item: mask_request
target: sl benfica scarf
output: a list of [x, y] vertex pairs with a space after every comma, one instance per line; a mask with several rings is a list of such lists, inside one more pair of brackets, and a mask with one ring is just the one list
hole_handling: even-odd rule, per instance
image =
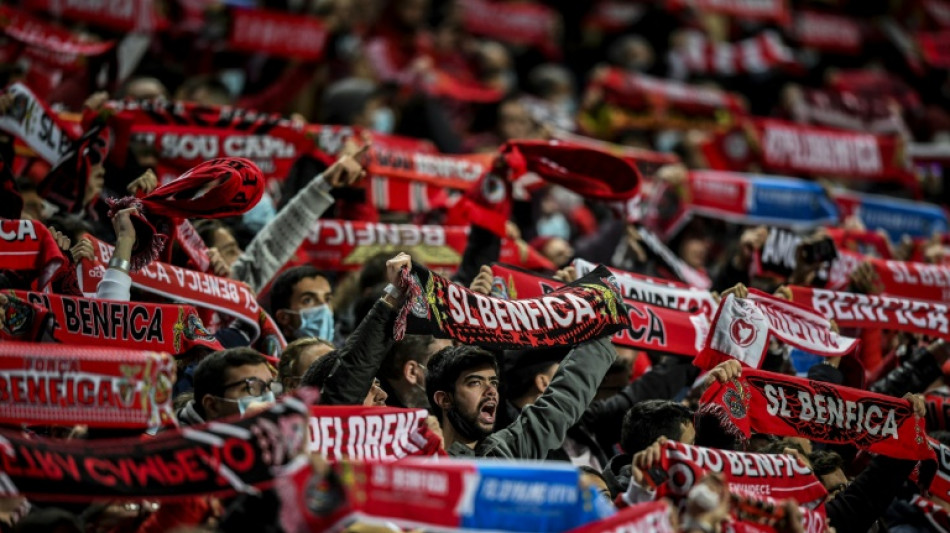
[[796, 10], [794, 17], [792, 34], [795, 40], [803, 46], [827, 52], [854, 55], [859, 54], [863, 45], [863, 33], [861, 24], [853, 18], [834, 14], [811, 10]]
[[791, 17], [787, 0], [667, 0], [666, 5], [670, 10], [680, 10], [692, 8], [699, 12], [717, 13], [743, 19], [769, 21], [782, 25], [787, 25]]
[[[627, 298], [624, 301], [631, 327], [618, 331], [612, 338], [612, 342], [616, 344], [642, 350], [647, 350], [692, 357], [696, 355], [702, 347], [709, 328], [708, 318], [702, 313], [681, 311]], [[492, 296], [508, 300], [520, 298], [540, 298], [564, 286], [561, 282], [514, 268], [492, 264], [493, 278]], [[587, 275], [598, 270], [593, 268]]]
[[349, 460], [354, 461], [393, 461], [409, 456], [424, 456], [445, 455], [441, 448], [441, 439], [431, 431], [426, 423], [427, 411], [423, 409], [408, 409], [384, 407], [339, 406], [311, 406], [309, 433], [309, 453], [320, 455], [329, 461]]
[[257, 493], [256, 487], [270, 485], [283, 466], [305, 451], [307, 405], [294, 398], [286, 398], [266, 411], [251, 417], [212, 422], [204, 425], [163, 432], [151, 439], [77, 440], [28, 439], [12, 431], [0, 430], [0, 466], [3, 472], [0, 494], [6, 497], [23, 496], [37, 500], [88, 502], [103, 499], [141, 499], [180, 500], [201, 496], [229, 496], [236, 492]]
[[568, 531], [567, 533], [615, 533], [628, 532], [675, 533], [679, 531], [671, 522], [671, 509], [669, 503], [662, 501], [654, 501], [640, 504], [622, 509], [616, 514], [608, 518]]
[[831, 194], [840, 211], [842, 220], [852, 215], [858, 217], [869, 231], [884, 229], [893, 241], [898, 242], [905, 234], [915, 238], [930, 238], [936, 233], [946, 233], [950, 227], [946, 212], [940, 207], [933, 204], [883, 196], [854, 192], [843, 189], [835, 189]]
[[793, 499], [806, 508], [814, 509], [822, 504], [827, 493], [821, 482], [809, 467], [802, 465], [793, 455], [747, 453], [694, 446], [674, 441], [668, 441], [662, 446], [660, 468], [645, 472], [648, 481], [656, 487], [656, 499], [670, 497], [677, 501], [687, 496], [692, 488], [708, 473], [715, 472], [722, 473], [729, 485], [730, 492], [744, 496], [773, 498], [777, 500]]
[[0, 25], [4, 34], [26, 46], [23, 51], [28, 57], [64, 68], [83, 68], [84, 59], [104, 54], [114, 47], [114, 41], [105, 41], [93, 42], [82, 39], [72, 32], [48, 23], [44, 20], [30, 15], [18, 9], [8, 6], [0, 6]]
[[[718, 305], [708, 291], [693, 289], [686, 285], [666, 280], [657, 279], [613, 268], [608, 268], [615, 277], [624, 297], [626, 298], [664, 308], [688, 312], [701, 312], [710, 318]], [[579, 258], [573, 261], [578, 276], [584, 276], [595, 270], [598, 266]]]
[[593, 81], [595, 87], [603, 90], [605, 101], [633, 111], [645, 112], [660, 124], [665, 123], [679, 115], [707, 114], [711, 118], [720, 112], [725, 111], [741, 114], [745, 114], [745, 106], [738, 95], [717, 89], [701, 87], [673, 80], [669, 80], [631, 72], [615, 67], [611, 67], [596, 76]]
[[27, 87], [21, 83], [15, 83], [6, 88], [6, 93], [12, 97], [12, 105], [4, 114], [0, 115], [0, 129], [14, 136], [25, 143], [38, 156], [51, 165], [58, 163], [69, 151], [78, 136], [73, 136], [71, 127], [59, 119], [58, 115], [50, 110], [48, 106]]
[[815, 125], [881, 134], [900, 134], [906, 132], [907, 128], [898, 110], [894, 109], [891, 100], [880, 98], [860, 97], [852, 93], [842, 93], [821, 89], [804, 89], [801, 100], [795, 102], [791, 110], [797, 122], [811, 123]]
[[684, 262], [663, 243], [657, 235], [647, 229], [640, 227], [638, 231], [641, 238], [641, 242], [679, 279], [691, 287], [703, 290], [707, 290], [712, 286], [712, 282], [706, 274], [695, 269]]
[[856, 230], [848, 230], [837, 228], [827, 228], [826, 231], [833, 241], [837, 250], [846, 250], [864, 255], [886, 259], [891, 259], [891, 254], [889, 244], [885, 238], [877, 232]]
[[835, 320], [840, 327], [851, 328], [891, 329], [925, 334], [950, 340], [950, 309], [946, 304], [885, 296], [859, 294], [798, 286], [789, 286], [794, 302], [807, 306], [826, 318]]
[[853, 270], [861, 261], [868, 261], [878, 275], [883, 286], [883, 293], [889, 296], [936, 302], [944, 302], [947, 298], [947, 292], [950, 287], [950, 265], [934, 264], [879, 259], [859, 256], [852, 252], [844, 251], [838, 256], [854, 258], [842, 272], [845, 276]]
[[228, 39], [228, 48], [235, 51], [258, 53], [262, 52], [268, 55], [303, 61], [319, 61], [324, 55], [328, 31], [323, 22], [318, 18], [269, 10], [233, 8], [230, 11], [230, 31]]
[[204, 326], [195, 308], [191, 306], [117, 301], [65, 296], [47, 293], [12, 291], [13, 296], [48, 310], [56, 320], [52, 335], [58, 342], [69, 344], [146, 349], [176, 354], [184, 353], [197, 346], [203, 346], [215, 352], [224, 348]]
[[747, 368], [743, 370], [741, 378], [726, 384], [714, 383], [700, 399], [700, 413], [715, 414], [727, 429], [746, 439], [755, 431], [782, 436], [803, 437], [814, 441], [832, 444], [850, 444], [871, 452], [905, 460], [934, 460], [934, 454], [925, 437], [926, 431], [924, 419], [915, 416], [909, 401], [857, 389]]
[[159, 10], [157, 5], [149, 0], [129, 0], [121, 2], [63, 2], [56, 0], [25, 0], [20, 4], [29, 9], [44, 12], [57, 18], [61, 17], [69, 20], [76, 21], [122, 33], [126, 33], [134, 31], [151, 32], [163, 30], [168, 27], [169, 22]]
[[742, 300], [730, 294], [721, 301], [712, 322], [711, 331], [701, 352], [694, 362], [699, 367], [707, 370], [726, 360], [735, 359], [753, 368], [761, 367], [771, 337], [808, 352], [827, 357], [844, 356], [858, 348], [858, 340], [838, 335], [831, 330], [828, 320], [811, 309], [750, 289], [748, 297]]
[[766, 30], [753, 37], [734, 43], [713, 42], [700, 31], [689, 31], [684, 34], [684, 38], [680, 47], [670, 52], [669, 59], [674, 77], [684, 79], [690, 75], [698, 75], [711, 74], [723, 76], [729, 76], [764, 73], [774, 69], [790, 69], [798, 65], [790, 49], [785, 45], [777, 31]]
[[449, 155], [412, 152], [386, 148], [378, 149], [374, 146], [370, 151], [371, 157], [366, 169], [370, 174], [376, 176], [422, 182], [435, 186], [466, 191], [490, 167], [493, 156], [489, 154]]
[[409, 295], [407, 301], [398, 312], [393, 338], [400, 340], [408, 333], [428, 333], [441, 338], [453, 338], [463, 343], [501, 349], [509, 349], [577, 344], [630, 327], [630, 321], [610, 272], [602, 268], [543, 297], [518, 300], [505, 300], [475, 293], [432, 272], [415, 263], [411, 270], [407, 269], [402, 273], [402, 282]]
[[559, 31], [561, 20], [556, 10], [540, 3], [512, 3], [487, 0], [462, 0], [460, 4], [462, 24], [466, 31], [479, 36], [486, 37], [513, 45], [534, 47], [551, 59], [559, 59], [562, 52], [555, 43], [560, 42]]
[[[125, 349], [101, 350], [85, 346], [11, 342], [0, 343], [0, 401], [5, 406], [0, 412], [0, 422], [5, 424], [52, 425], [66, 425], [85, 424], [96, 427], [129, 428], [146, 428], [175, 423], [171, 404], [175, 370], [175, 363], [167, 354]], [[7, 462], [1, 470], [14, 476]], [[11, 450], [4, 454], [9, 462]]]
[[29, 220], [0, 220], [0, 242], [4, 243], [0, 249], [0, 269], [22, 272], [28, 277], [35, 280], [33, 286], [38, 290], [45, 290], [49, 283], [59, 274], [60, 270], [68, 262], [47, 228], [41, 222]]
[[[299, 253], [306, 257], [306, 262], [322, 270], [339, 271], [358, 271], [368, 259], [380, 253], [407, 250], [413, 258], [433, 269], [453, 270], [457, 269], [468, 243], [469, 228], [465, 226], [450, 226], [377, 223], [331, 219], [320, 219], [299, 248]], [[499, 260], [531, 270], [554, 270], [553, 264], [533, 248], [508, 239], [503, 239]]]

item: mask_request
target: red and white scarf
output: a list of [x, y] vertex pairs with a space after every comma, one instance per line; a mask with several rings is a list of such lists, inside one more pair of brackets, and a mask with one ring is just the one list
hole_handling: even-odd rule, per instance
[[8, 6], [0, 6], [0, 25], [5, 35], [27, 46], [22, 52], [29, 58], [55, 66], [68, 69], [85, 69], [84, 61], [89, 58], [102, 55], [112, 49], [115, 41], [91, 41], [80, 37], [72, 32], [52, 24], [18, 9]]
[[775, 69], [788, 69], [798, 66], [793, 53], [783, 42], [779, 34], [770, 30], [766, 30], [753, 37], [733, 43], [714, 42], [699, 31], [684, 31], [682, 45], [670, 52], [669, 59], [674, 77], [684, 79], [690, 75], [700, 75], [711, 74], [723, 76], [730, 76], [762, 73]]
[[936, 533], [950, 533], [950, 513], [944, 508], [917, 494], [912, 497], [911, 504], [921, 511]]
[[230, 30], [227, 45], [230, 50], [253, 53], [264, 53], [268, 55], [302, 61], [318, 61], [323, 57], [329, 32], [324, 23], [316, 17], [270, 10], [256, 9], [233, 8], [229, 10], [230, 17]]
[[851, 251], [840, 251], [839, 260], [844, 260], [838, 272], [829, 277], [829, 288], [840, 288], [846, 285], [848, 275], [863, 261], [869, 262], [879, 277], [883, 288], [883, 294], [894, 297], [933, 302], [945, 302], [950, 294], [950, 265], [935, 264], [881, 259], [865, 257]]
[[666, 0], [667, 9], [678, 10], [691, 8], [704, 13], [716, 13], [742, 19], [769, 21], [782, 25], [786, 24], [790, 17], [790, 10], [787, 0]]
[[61, 268], [67, 265], [66, 258], [47, 228], [39, 221], [21, 220], [0, 220], [0, 270], [10, 270], [22, 273], [33, 281], [32, 286], [38, 290], [45, 290], [51, 281], [58, 276]]
[[42, 159], [51, 165], [55, 165], [65, 155], [69, 152], [74, 142], [78, 139], [71, 127], [59, 119], [58, 115], [50, 110], [44, 101], [38, 97], [23, 83], [15, 83], [6, 88], [6, 93], [12, 97], [12, 103], [9, 109], [0, 116], [0, 129], [12, 135], [23, 142]]
[[796, 40], [803, 46], [834, 53], [853, 54], [860, 53], [863, 43], [863, 35], [862, 26], [860, 22], [851, 17], [811, 10], [801, 10], [794, 13], [793, 34]]
[[753, 432], [802, 438], [832, 444], [849, 444], [871, 452], [905, 460], [934, 460], [934, 452], [927, 443], [925, 419], [915, 415], [910, 401], [852, 388], [764, 371], [745, 368], [739, 378], [724, 384], [715, 381], [700, 399], [700, 413], [716, 415], [727, 430], [747, 440]]
[[796, 122], [812, 124], [819, 126], [885, 135], [903, 134], [908, 130], [898, 109], [891, 108], [890, 100], [822, 89], [803, 89], [802, 99], [794, 104], [791, 110]]
[[29, 9], [44, 12], [54, 17], [85, 23], [90, 25], [124, 33], [135, 31], [150, 32], [159, 31], [168, 27], [169, 21], [159, 10], [157, 4], [150, 0], [113, 0], [97, 2], [63, 2], [59, 0], [25, 0], [20, 4]]
[[671, 511], [670, 504], [664, 501], [642, 503], [621, 509], [611, 517], [577, 528], [570, 530], [566, 533], [633, 533], [637, 532], [664, 533], [675, 533], [680, 530], [673, 526], [671, 519]]
[[536, 48], [552, 59], [560, 58], [561, 51], [555, 43], [559, 42], [558, 33], [561, 22], [560, 17], [555, 9], [540, 3], [515, 3], [486, 0], [462, 0], [459, 4], [463, 28], [470, 33], [515, 45], [530, 46]]
[[[655, 306], [687, 312], [700, 312], [711, 318], [718, 304], [714, 301], [711, 294], [707, 291], [690, 288], [688, 285], [667, 280], [663, 280], [617, 269], [609, 268], [610, 272], [614, 274], [624, 297], [636, 301], [650, 304]], [[585, 260], [578, 258], [573, 263], [578, 276], [584, 276], [595, 269], [596, 265]]]
[[689, 286], [695, 288], [703, 290], [707, 290], [712, 286], [712, 282], [706, 274], [688, 265], [667, 247], [657, 235], [641, 226], [638, 230], [642, 243], [678, 278]]
[[426, 409], [410, 409], [386, 407], [339, 406], [317, 406], [311, 406], [309, 449], [310, 453], [319, 455], [329, 461], [394, 461], [409, 456], [426, 456], [445, 455], [439, 437], [430, 430], [426, 422], [427, 414]]
[[0, 402], [5, 406], [0, 412], [0, 422], [13, 425], [66, 425], [85, 424], [94, 427], [129, 428], [152, 428], [175, 423], [171, 402], [176, 363], [166, 354], [136, 350], [111, 348], [104, 350], [87, 346], [10, 342], [0, 343]]
[[846, 355], [858, 347], [858, 341], [833, 332], [827, 319], [808, 308], [750, 289], [748, 298], [740, 299], [731, 294], [722, 299], [711, 324], [711, 330], [701, 353], [693, 362], [702, 369], [709, 369], [726, 360], [735, 359], [752, 368], [761, 368], [772, 337], [792, 346], [826, 357], [838, 357]]

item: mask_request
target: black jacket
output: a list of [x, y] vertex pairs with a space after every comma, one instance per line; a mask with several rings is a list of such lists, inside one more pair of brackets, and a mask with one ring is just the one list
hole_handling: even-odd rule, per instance
[[883, 516], [917, 462], [890, 458], [883, 456], [876, 456], [865, 469], [853, 480], [849, 486], [825, 506], [829, 524], [836, 529], [837, 533], [866, 533], [878, 519]]
[[610, 493], [611, 501], [615, 500], [618, 495], [624, 493], [629, 487], [632, 476], [632, 455], [628, 454], [621, 454], [612, 458], [603, 470], [603, 475]]
[[376, 302], [368, 314], [347, 339], [341, 350], [340, 366], [329, 375], [324, 385], [319, 402], [323, 405], [361, 405], [372, 386], [375, 377], [383, 360], [393, 345], [392, 327], [395, 310], [381, 300]]

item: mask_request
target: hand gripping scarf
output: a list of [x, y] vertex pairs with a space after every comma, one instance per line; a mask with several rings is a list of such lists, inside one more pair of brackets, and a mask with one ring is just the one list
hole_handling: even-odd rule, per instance
[[320, 455], [329, 461], [349, 460], [354, 461], [394, 461], [409, 456], [419, 456], [428, 457], [446, 454], [441, 448], [441, 439], [431, 431], [426, 423], [427, 413], [426, 409], [413, 409], [382, 407], [344, 406], [318, 406], [311, 406], [309, 449], [310, 453]]
[[844, 356], [858, 348], [858, 340], [838, 335], [831, 330], [828, 320], [808, 308], [750, 289], [748, 298], [740, 299], [731, 294], [721, 301], [712, 322], [711, 329], [702, 352], [694, 361], [694, 365], [707, 370], [726, 360], [735, 359], [752, 368], [760, 368], [772, 337], [792, 346], [826, 357]]
[[451, 282], [415, 263], [411, 270], [405, 269], [402, 274], [402, 284], [408, 292], [408, 299], [398, 313], [394, 333], [395, 340], [401, 340], [406, 333], [429, 333], [440, 338], [453, 338], [463, 343], [503, 349], [573, 345], [630, 327], [630, 321], [612, 275], [603, 267], [586, 276], [543, 297], [520, 300], [505, 300], [476, 293], [458, 284]]
[[[207, 161], [196, 166], [182, 175], [178, 179], [160, 187], [140, 198], [126, 197], [110, 203], [110, 217], [126, 207], [137, 207], [140, 215], [132, 217], [136, 232], [136, 241], [131, 260], [131, 271], [137, 271], [157, 258], [174, 228], [168, 219], [193, 218], [225, 218], [242, 214], [257, 204], [263, 194], [264, 182], [260, 169], [251, 161], [241, 158], [221, 158]], [[158, 231], [146, 217], [151, 217], [158, 222]]]
[[[125, 349], [102, 350], [84, 346], [12, 342], [2, 342], [0, 346], [0, 402], [4, 407], [0, 412], [0, 423], [14, 425], [67, 425], [85, 424], [94, 427], [125, 428], [152, 428], [175, 423], [171, 405], [175, 368], [174, 362], [167, 354]], [[4, 467], [0, 471], [11, 472]]]
[[743, 369], [741, 377], [726, 384], [714, 383], [701, 398], [699, 413], [716, 415], [725, 428], [741, 438], [748, 439], [753, 432], [795, 437], [832, 444], [850, 444], [862, 449], [900, 459], [933, 461], [934, 453], [926, 439], [925, 418], [915, 416], [909, 401], [851, 388], [758, 370]]
[[259, 494], [257, 487], [268, 487], [281, 472], [281, 468], [305, 451], [307, 405], [295, 398], [285, 398], [264, 412], [244, 418], [233, 418], [161, 433], [146, 441], [139, 437], [113, 440], [62, 440], [27, 438], [16, 432], [0, 429], [0, 469], [3, 473], [0, 494], [4, 497], [22, 496], [38, 500], [89, 502], [102, 499], [132, 499], [185, 500], [199, 496], [229, 496], [238, 492]]

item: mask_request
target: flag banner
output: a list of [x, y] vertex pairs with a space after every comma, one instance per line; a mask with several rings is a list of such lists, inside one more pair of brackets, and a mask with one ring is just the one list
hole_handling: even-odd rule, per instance
[[824, 357], [841, 357], [858, 348], [858, 340], [833, 333], [827, 319], [810, 309], [750, 288], [748, 297], [743, 299], [730, 294], [723, 298], [712, 321], [711, 329], [702, 351], [693, 364], [707, 370], [726, 360], [735, 359], [749, 367], [760, 368], [765, 357], [771, 337], [790, 345]]
[[482, 295], [450, 281], [418, 264], [413, 264], [412, 270], [405, 269], [402, 276], [409, 297], [397, 315], [394, 333], [395, 340], [401, 340], [405, 334], [431, 334], [440, 338], [451, 338], [464, 343], [502, 349], [513, 349], [577, 344], [619, 331], [630, 327], [630, 321], [621, 297], [609, 271], [604, 268], [539, 298], [508, 300]]
[[647, 482], [656, 486], [656, 499], [668, 497], [676, 501], [686, 497], [692, 489], [709, 473], [722, 473], [731, 492], [743, 496], [772, 498], [778, 500], [793, 499], [803, 506], [810, 509], [819, 508], [824, 502], [827, 492], [819, 479], [807, 465], [802, 464], [794, 455], [749, 453], [695, 446], [669, 440], [662, 445], [659, 468], [644, 472]]
[[769, 21], [781, 25], [787, 24], [790, 18], [790, 12], [787, 0], [666, 0], [667, 9], [676, 10], [692, 8], [700, 12], [721, 14], [743, 19]]
[[945, 303], [931, 302], [896, 297], [860, 294], [791, 285], [787, 288], [791, 290], [793, 302], [812, 308], [815, 312], [829, 319], [833, 319], [841, 328], [866, 328], [896, 330], [923, 334], [950, 340], [950, 309]]
[[[358, 271], [368, 259], [380, 253], [394, 253], [405, 250], [417, 261], [430, 268], [453, 271], [458, 268], [468, 242], [469, 228], [464, 226], [417, 225], [409, 224], [389, 224], [331, 219], [320, 219], [302, 244], [300, 250], [309, 263], [322, 270], [339, 271]], [[553, 264], [533, 248], [503, 238], [499, 260], [529, 269], [553, 270]]]
[[682, 79], [697, 75], [733, 76], [765, 73], [777, 69], [797, 69], [799, 66], [792, 51], [782, 40], [781, 36], [773, 30], [765, 30], [754, 36], [735, 42], [719, 42], [709, 39], [703, 32], [696, 30], [685, 30], [678, 46], [670, 51], [669, 60], [672, 77]]
[[[176, 424], [171, 401], [176, 369], [174, 360], [164, 353], [115, 348], [99, 349], [85, 346], [42, 343], [2, 342], [0, 346], [0, 402], [5, 406], [0, 412], [0, 423], [12, 425], [56, 425], [71, 426], [82, 424], [94, 427], [144, 429]], [[45, 463], [43, 455], [23, 456], [20, 460], [34, 468]], [[12, 476], [10, 458], [11, 450], [7, 448], [0, 470]], [[10, 487], [0, 482], [0, 494]], [[47, 485], [47, 491], [56, 490]]]
[[54, 25], [42, 19], [15, 8], [6, 5], [0, 7], [0, 26], [7, 37], [26, 45], [21, 53], [34, 60], [66, 69], [83, 69], [86, 65], [86, 61], [90, 58], [103, 55], [114, 47], [114, 41], [90, 41], [70, 31]]
[[29, 279], [33, 279], [32, 285], [38, 290], [45, 290], [50, 282], [60, 274], [62, 267], [67, 265], [66, 257], [58, 247], [49, 230], [41, 222], [30, 220], [18, 219], [20, 220], [0, 220], [0, 242], [4, 243], [0, 251], [0, 269], [21, 272]]
[[858, 21], [851, 17], [811, 10], [796, 10], [794, 16], [792, 34], [797, 41], [803, 46], [826, 52], [854, 55], [860, 53], [864, 43], [862, 27]]
[[[254, 292], [242, 282], [175, 266], [170, 264], [155, 261], [136, 272], [130, 273], [133, 288], [167, 298], [172, 301], [190, 304], [196, 307], [217, 311], [231, 318], [241, 320], [253, 330], [252, 341], [260, 336], [260, 315], [265, 312], [258, 304]], [[95, 297], [98, 284], [105, 272], [114, 250], [113, 246], [92, 237], [86, 237], [92, 240], [95, 260], [91, 261], [83, 259], [77, 267], [77, 276], [80, 289], [86, 297]]]
[[426, 424], [427, 413], [426, 409], [413, 409], [386, 407], [330, 406], [316, 405], [310, 407], [309, 438], [309, 453], [322, 455], [327, 461], [394, 461], [410, 456], [426, 456], [445, 455], [441, 440]]
[[905, 235], [915, 238], [929, 238], [938, 233], [946, 233], [950, 228], [945, 210], [937, 205], [896, 198], [891, 196], [875, 195], [855, 192], [843, 189], [835, 189], [832, 193], [832, 197], [841, 211], [842, 220], [850, 216], [858, 217], [869, 231], [884, 229], [895, 243]]
[[323, 57], [329, 32], [322, 21], [315, 17], [270, 10], [258, 9], [232, 8], [230, 12], [230, 30], [226, 46], [231, 50], [252, 53], [262, 53], [273, 56], [303, 61], [318, 61]]
[[[673, 309], [686, 312], [701, 312], [710, 318], [718, 305], [713, 299], [710, 292], [691, 288], [681, 283], [659, 279], [608, 267], [609, 271], [615, 276], [624, 298], [668, 309]], [[572, 263], [579, 277], [585, 276], [596, 269], [597, 265], [582, 259], [578, 258]]]
[[237, 492], [258, 493], [257, 487], [267, 487], [281, 474], [280, 468], [306, 450], [307, 405], [295, 398], [286, 398], [265, 411], [245, 418], [225, 420], [158, 433], [155, 437], [144, 440], [140, 437], [112, 440], [62, 440], [27, 438], [10, 430], [0, 430], [0, 495], [7, 497], [22, 496], [37, 500], [88, 502], [99, 500], [183, 500], [201, 496], [230, 496]]
[[554, 43], [559, 43], [562, 23], [558, 11], [542, 3], [532, 2], [512, 3], [487, 0], [462, 0], [459, 4], [462, 25], [466, 31], [478, 36], [485, 37], [513, 45], [534, 47], [551, 59], [560, 59], [561, 49]]
[[849, 444], [870, 452], [907, 460], [934, 460], [934, 454], [927, 442], [924, 418], [915, 416], [910, 401], [861, 390], [764, 371], [744, 368], [740, 378], [725, 384], [714, 382], [701, 398], [699, 412], [717, 415], [724, 428], [747, 440], [753, 432], [782, 436], [799, 437], [830, 444]]
[[0, 114], [0, 130], [8, 133], [24, 143], [38, 156], [51, 165], [55, 165], [71, 149], [73, 144], [79, 137], [73, 134], [72, 129], [59, 119], [58, 115], [50, 110], [46, 103], [39, 98], [24, 84], [17, 82], [7, 87], [5, 93], [13, 99], [10, 107], [4, 114]]
[[51, 16], [123, 33], [135, 31], [152, 32], [163, 30], [169, 26], [169, 21], [159, 9], [159, 3], [152, 0], [108, 0], [92, 2], [63, 2], [59, 0], [25, 0], [20, 4], [29, 9], [44, 12]]
[[52, 335], [55, 340], [65, 344], [144, 349], [166, 352], [173, 355], [182, 354], [200, 345], [212, 351], [223, 350], [221, 344], [204, 326], [195, 308], [190, 306], [127, 301], [117, 301], [24, 291], [3, 291], [8, 295], [48, 310], [55, 319]]
[[[618, 345], [644, 350], [667, 353], [690, 357], [694, 356], [702, 349], [709, 326], [709, 319], [701, 311], [687, 312], [639, 301], [625, 297], [624, 302], [630, 322], [630, 327], [619, 331], [613, 335], [612, 342]], [[542, 297], [564, 286], [561, 282], [512, 267], [499, 264], [492, 264], [493, 278], [492, 296], [508, 300]], [[587, 275], [598, 270], [593, 268]], [[616, 276], [621, 287], [623, 282]]]

